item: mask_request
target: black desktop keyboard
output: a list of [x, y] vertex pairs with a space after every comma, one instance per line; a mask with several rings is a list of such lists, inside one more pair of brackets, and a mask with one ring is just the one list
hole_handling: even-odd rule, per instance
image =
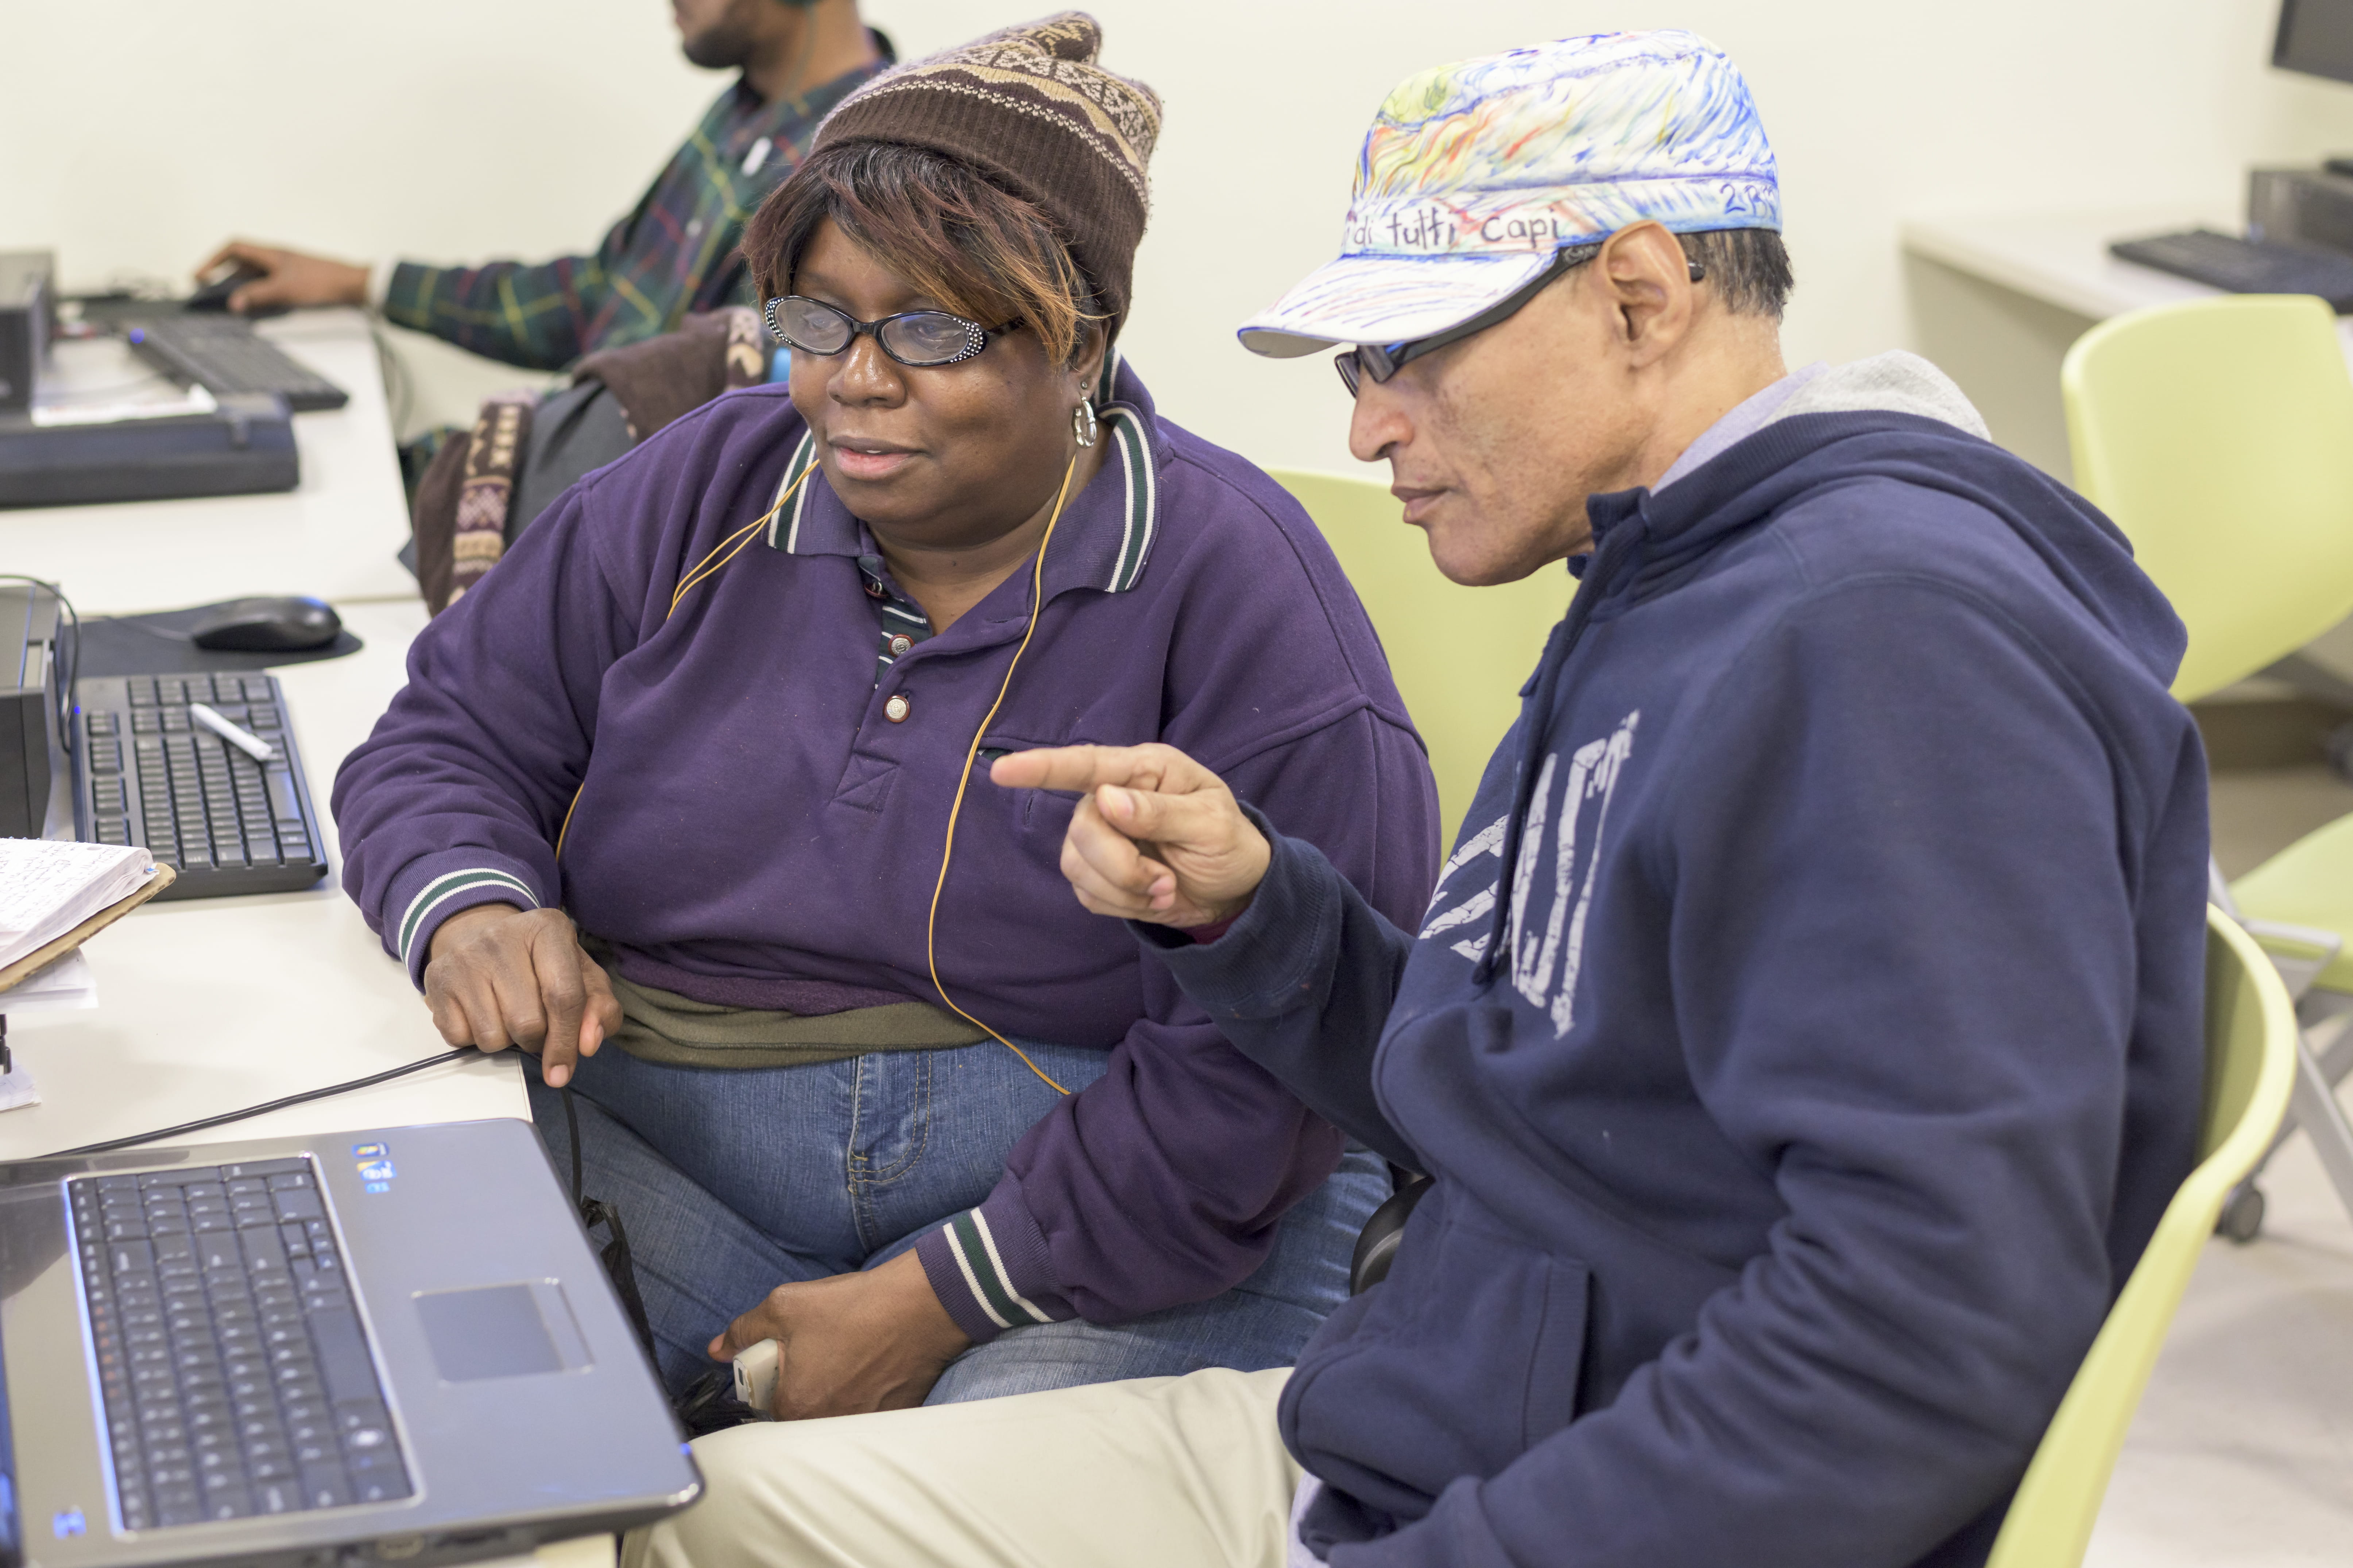
[[280, 395], [294, 413], [339, 408], [349, 401], [345, 391], [301, 365], [258, 335], [248, 321], [222, 313], [185, 313], [123, 321], [120, 330], [135, 354], [183, 384], [200, 384], [214, 394], [257, 393]]
[[2317, 295], [2340, 314], [2353, 314], [2353, 257], [2300, 247], [2248, 239], [2201, 229], [2112, 244], [2110, 249], [2116, 256], [2234, 293]]
[[135, 1531], [401, 1500], [412, 1490], [313, 1166], [299, 1157], [145, 1173], [71, 1178], [68, 1184], [85, 1314], [97, 1370], [120, 1526]]
[[[163, 900], [292, 890], [310, 887], [327, 874], [324, 849], [279, 685], [269, 675], [218, 673], [85, 679], [77, 682], [77, 834], [84, 841], [142, 845], [178, 873]], [[191, 719], [191, 701], [204, 703], [277, 750], [278, 759], [264, 764]]]

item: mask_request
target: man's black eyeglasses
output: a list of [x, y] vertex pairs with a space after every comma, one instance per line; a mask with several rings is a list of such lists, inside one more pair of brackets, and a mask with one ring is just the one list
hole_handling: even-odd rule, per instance
[[992, 339], [1016, 328], [1018, 321], [993, 329], [948, 312], [931, 310], [903, 312], [871, 321], [860, 321], [836, 307], [799, 295], [769, 299], [765, 314], [771, 332], [795, 350], [831, 358], [847, 351], [859, 336], [871, 333], [890, 358], [910, 367], [934, 367], [960, 363], [978, 355]]
[[[1387, 383], [1406, 363], [1450, 345], [1508, 319], [1563, 274], [1591, 260], [1602, 247], [1600, 244], [1564, 247], [1541, 273], [1499, 303], [1450, 330], [1427, 337], [1388, 345], [1361, 344], [1335, 355], [1335, 367], [1351, 397], [1356, 396], [1362, 380], [1368, 379], [1377, 384]], [[1693, 282], [1702, 281], [1706, 273], [1702, 262], [1689, 261], [1689, 275]]]

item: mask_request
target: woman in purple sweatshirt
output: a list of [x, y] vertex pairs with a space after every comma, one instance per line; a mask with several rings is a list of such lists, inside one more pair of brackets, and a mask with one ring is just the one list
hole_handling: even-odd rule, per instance
[[846, 101], [746, 233], [745, 252], [793, 357], [790, 382], [724, 395], [577, 484], [411, 650], [410, 682], [335, 784], [348, 891], [417, 981], [450, 1041], [540, 1052], [533, 1112], [561, 1162], [574, 1110], [590, 1191], [626, 1219], [662, 1373], [674, 1389], [754, 1342], [783, 1341], [776, 1414], [824, 1415], [1201, 1368], [1285, 1366], [1345, 1289], [1349, 1247], [1386, 1174], [1239, 1052], [1121, 931], [1080, 908], [1057, 868], [1071, 802], [990, 787], [988, 762], [1010, 749], [1163, 741], [1208, 763], [1287, 835], [1312, 842], [1392, 921], [1418, 914], [1436, 872], [1435, 788], [1356, 598], [1300, 507], [1259, 470], [1159, 418], [1140, 380], [1108, 354], [1126, 312], [1158, 100], [1096, 66], [1093, 23], [1067, 15], [886, 74]]

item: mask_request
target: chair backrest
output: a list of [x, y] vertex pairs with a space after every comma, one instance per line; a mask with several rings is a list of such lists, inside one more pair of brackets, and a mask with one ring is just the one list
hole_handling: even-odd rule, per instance
[[1383, 486], [1363, 479], [1276, 469], [1271, 476], [1301, 501], [1335, 552], [1377, 632], [1406, 706], [1428, 749], [1440, 795], [1442, 841], [1451, 846], [1489, 760], [1520, 710], [1519, 689], [1535, 668], [1551, 628], [1565, 613], [1575, 585], [1564, 569], [1550, 567], [1517, 583], [1485, 588], [1466, 588], [1445, 578], [1433, 563], [1423, 533], [1401, 521], [1400, 505]]
[[2294, 1007], [2274, 966], [2235, 921], [2210, 906], [2206, 984], [2207, 1066], [2197, 1166], [2177, 1193], [2096, 1337], [2040, 1445], [2005, 1519], [1988, 1568], [2079, 1568], [2121, 1447], [2170, 1324], [2204, 1245], [2211, 1237], [2225, 1197], [2264, 1152], [2285, 1111], [2295, 1072], [2298, 1036]]
[[2311, 296], [2230, 296], [2130, 312], [2094, 327], [2066, 354], [2062, 377], [2076, 488], [2129, 536], [2140, 562], [2189, 627], [2189, 650], [2172, 689], [2189, 702], [2275, 663], [2353, 612], [2353, 384], [2330, 308]]

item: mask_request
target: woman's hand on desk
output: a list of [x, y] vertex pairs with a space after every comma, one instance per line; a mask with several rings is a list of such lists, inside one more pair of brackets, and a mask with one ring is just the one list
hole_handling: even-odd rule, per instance
[[579, 1056], [594, 1055], [604, 1039], [621, 1028], [622, 1013], [604, 970], [580, 948], [572, 921], [559, 910], [522, 910], [505, 903], [465, 909], [443, 921], [432, 936], [425, 975], [426, 996], [435, 1026], [452, 1047], [470, 1044], [487, 1054], [515, 1045], [541, 1056], [543, 1082], [554, 1088], [568, 1082]]
[[920, 1405], [948, 1364], [972, 1343], [938, 1300], [914, 1252], [910, 1251], [866, 1271], [778, 1286], [757, 1307], [739, 1317], [708, 1348], [712, 1359], [725, 1362], [763, 1339], [781, 1342], [771, 1413], [779, 1420], [807, 1419]]
[[1230, 921], [1246, 909], [1270, 862], [1271, 847], [1219, 777], [1174, 747], [1153, 743], [1133, 747], [1079, 746], [1034, 750], [1001, 757], [992, 766], [990, 777], [998, 786], [1083, 792], [1065, 838], [1060, 867], [1085, 909], [1099, 914], [1191, 930]]

